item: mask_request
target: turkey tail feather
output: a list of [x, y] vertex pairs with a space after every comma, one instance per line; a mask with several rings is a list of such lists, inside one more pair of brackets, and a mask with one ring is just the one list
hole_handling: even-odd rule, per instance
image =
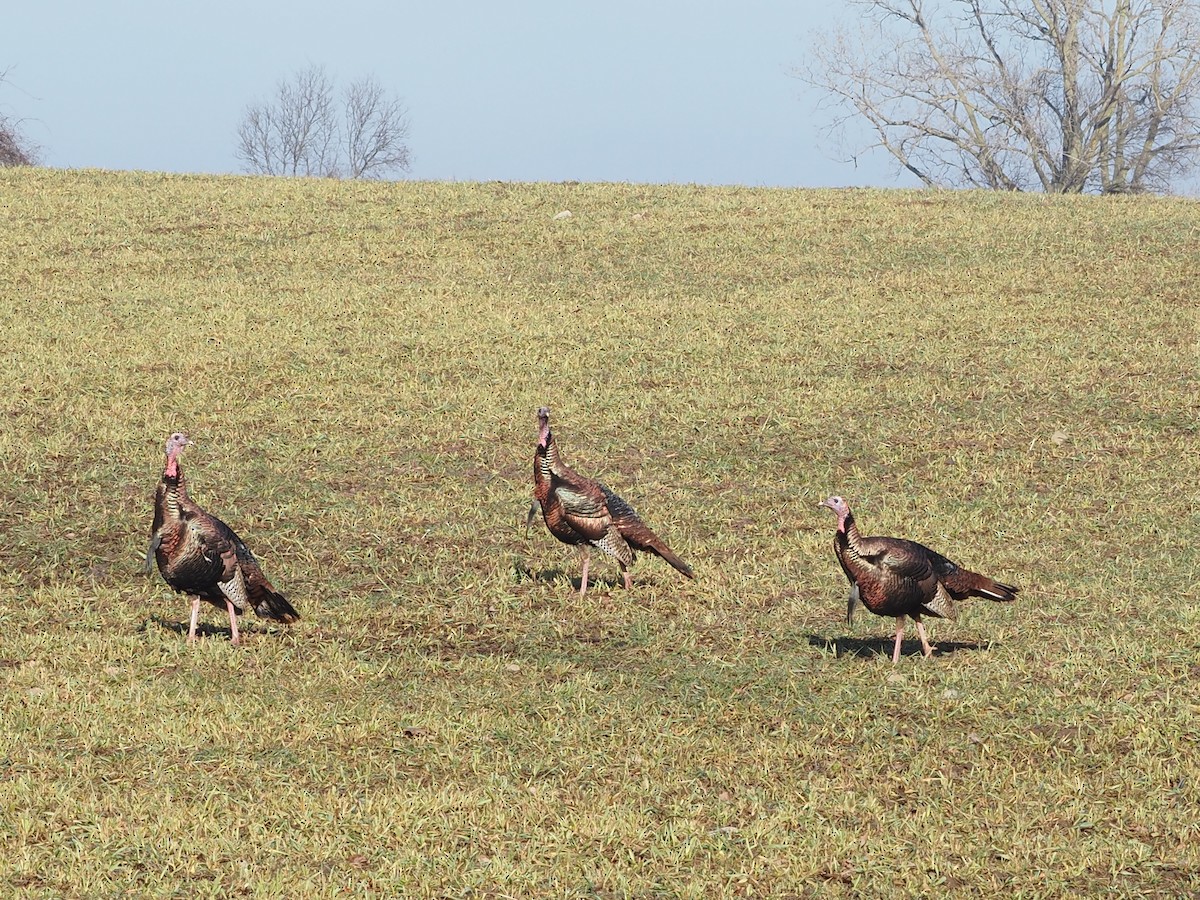
[[999, 602], [1010, 602], [1015, 600], [1019, 591], [1017, 586], [1001, 583], [982, 575], [958, 568], [953, 574], [942, 578], [943, 583], [952, 596], [959, 600], [969, 596], [976, 596]]
[[691, 579], [695, 578], [694, 573], [690, 566], [686, 563], [677, 555], [664, 543], [660, 540], [657, 547], [653, 548], [654, 552], [666, 561], [679, 572]]
[[252, 586], [248, 593], [255, 611], [258, 616], [289, 624], [296, 622], [300, 619], [300, 615], [291, 605], [285, 596], [262, 584]]
[[1019, 587], [994, 581], [991, 581], [989, 587], [981, 590], [981, 594], [990, 600], [1001, 602], [1009, 602], [1014, 601], [1019, 591]]
[[624, 539], [634, 549], [658, 555], [686, 577], [694, 579], [694, 574], [690, 566], [677, 555], [643, 522], [629, 503], [603, 484], [597, 484], [604, 496], [613, 522]]
[[289, 624], [300, 620], [300, 615], [291, 605], [283, 594], [279, 593], [265, 576], [252, 556], [246, 550], [246, 555], [238, 561], [246, 584], [247, 598], [258, 616]]
[[686, 577], [694, 579], [694, 571], [670, 547], [639, 519], [623, 518], [615, 521], [618, 529], [629, 545], [637, 550], [655, 554], [667, 562]]

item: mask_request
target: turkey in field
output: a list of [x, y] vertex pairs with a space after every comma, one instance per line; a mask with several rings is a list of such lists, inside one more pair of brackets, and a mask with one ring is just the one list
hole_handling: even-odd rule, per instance
[[859, 532], [847, 502], [839, 496], [831, 496], [820, 504], [832, 510], [838, 518], [834, 547], [837, 558], [851, 585], [846, 624], [851, 624], [856, 603], [860, 600], [874, 614], [896, 618], [897, 626], [892, 661], [899, 660], [906, 616], [915, 621], [925, 657], [932, 655], [922, 619], [925, 615], [953, 620], [956, 616], [955, 602], [973, 596], [1006, 602], [1015, 600], [1019, 589], [965, 569], [938, 553], [914, 541], [889, 537], [864, 537]]
[[[578, 474], [562, 463], [549, 423], [550, 409], [543, 407], [538, 410], [538, 437], [534, 462], [534, 497], [550, 533], [562, 542], [579, 547], [582, 557], [581, 598], [587, 591], [591, 547], [597, 547], [617, 562], [627, 589], [633, 585], [628, 568], [633, 563], [635, 550], [656, 554], [688, 578], [694, 578], [694, 573], [639, 517], [629, 504], [603, 484]], [[530, 518], [535, 514], [535, 508], [530, 509]]]
[[175, 591], [189, 595], [192, 600], [188, 642], [195, 642], [201, 599], [228, 612], [232, 644], [240, 643], [236, 616], [251, 607], [259, 616], [289, 624], [298, 621], [300, 616], [264, 575], [257, 561], [245, 544], [231, 528], [190, 500], [178, 458], [185, 447], [193, 443], [184, 433], [173, 433], [166, 442], [166, 465], [156, 491], [153, 523], [146, 561], [148, 571], [154, 558], [164, 579]]

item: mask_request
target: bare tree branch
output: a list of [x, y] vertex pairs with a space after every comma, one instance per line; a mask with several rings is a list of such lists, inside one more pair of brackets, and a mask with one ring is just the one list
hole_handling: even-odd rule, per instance
[[344, 97], [345, 125], [344, 140], [350, 178], [374, 177], [396, 170], [407, 170], [410, 165], [410, 156], [406, 141], [409, 129], [406, 111], [399, 99], [388, 98], [384, 90], [375, 78], [370, 76], [353, 83], [346, 89]]
[[343, 107], [339, 115], [333, 84], [322, 66], [313, 65], [280, 82], [271, 101], [248, 105], [238, 128], [236, 155], [247, 172], [272, 175], [335, 177], [379, 177], [390, 172], [409, 168], [408, 125], [405, 109], [398, 99], [389, 98], [376, 79], [369, 77], [353, 83], [342, 94]]
[[[31, 166], [38, 162], [38, 149], [21, 131], [21, 121], [12, 119], [0, 110], [0, 167]], [[0, 86], [6, 81], [10, 69], [0, 70]]]
[[1169, 189], [1173, 179], [1195, 170], [1200, 159], [1200, 0], [853, 0], [861, 12], [859, 30], [819, 36], [809, 63], [795, 74], [824, 91], [835, 110], [831, 128], [845, 137], [854, 123], [865, 124], [873, 138], [865, 149], [883, 149], [926, 185], [1062, 192], [1132, 192]]

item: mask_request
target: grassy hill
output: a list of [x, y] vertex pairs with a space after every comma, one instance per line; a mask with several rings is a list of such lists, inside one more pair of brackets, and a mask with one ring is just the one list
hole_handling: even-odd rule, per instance
[[[0, 169], [0, 894], [31, 897], [622, 896], [1191, 896], [1200, 890], [1200, 607], [1197, 603], [1200, 208], [1189, 200], [568, 184], [386, 184]], [[197, 646], [183, 643], [188, 601], [140, 571], [166, 434], [179, 428], [198, 442], [182, 459], [193, 497], [236, 527], [305, 618], [290, 630], [247, 621], [243, 647], [232, 647], [215, 609]], [[831, 552], [833, 517], [816, 503], [834, 491], [848, 497], [865, 532], [910, 536], [1023, 590], [1017, 604], [966, 603], [958, 623], [932, 623], [938, 655], [923, 661], [913, 639], [893, 669], [890, 621], [864, 614], [845, 625], [845, 583]], [[585, 599], [577, 598], [578, 558], [538, 526], [526, 534], [536, 407], [549, 404], [566, 461], [618, 490], [698, 572], [690, 583], [654, 557], [639, 558], [629, 593], [606, 562]]]

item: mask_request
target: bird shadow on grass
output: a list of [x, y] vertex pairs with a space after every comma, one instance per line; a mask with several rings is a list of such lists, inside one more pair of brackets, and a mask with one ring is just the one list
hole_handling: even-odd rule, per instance
[[[138, 628], [139, 633], [148, 631], [150, 625], [154, 624], [165, 630], [174, 632], [180, 635], [187, 636], [189, 625], [188, 621], [173, 621], [154, 614]], [[221, 637], [227, 640], [231, 639], [231, 629], [227, 626], [223, 627], [201, 622], [197, 624], [197, 637]], [[252, 623], [243, 624], [239, 623], [239, 635], [255, 634], [268, 635], [282, 633], [279, 629], [269, 627], [265, 628]]]
[[[576, 593], [581, 587], [581, 578], [576, 576], [569, 576], [563, 569], [557, 568], [540, 570], [536, 572], [525, 566], [515, 566], [515, 572], [518, 580], [529, 580], [549, 584], [566, 580]], [[623, 580], [618, 576], [609, 577], [597, 576], [594, 572], [589, 574], [589, 591], [600, 589], [610, 589], [615, 590], [624, 588]]]
[[[890, 658], [894, 647], [894, 636], [862, 639], [842, 636], [836, 637], [814, 634], [808, 634], [807, 638], [809, 645], [825, 651], [832, 650], [838, 659], [844, 656], [865, 657], [883, 655]], [[946, 656], [963, 651], [987, 651], [991, 645], [987, 642], [931, 641], [934, 656]], [[904, 640], [901, 647], [901, 656], [921, 656], [922, 652], [919, 640]]]

